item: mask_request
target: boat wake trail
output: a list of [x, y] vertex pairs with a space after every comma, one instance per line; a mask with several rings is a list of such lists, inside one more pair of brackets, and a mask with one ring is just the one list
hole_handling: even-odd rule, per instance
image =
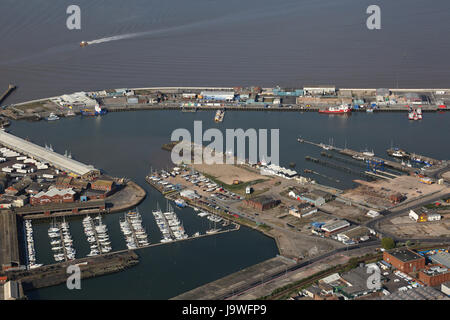
[[242, 22], [242, 21], [257, 20], [267, 17], [274, 16], [288, 12], [292, 12], [293, 7], [289, 6], [287, 7], [281, 7], [271, 10], [253, 10], [250, 18], [247, 12], [228, 14], [219, 17], [209, 18], [202, 20], [188, 23], [165, 28], [133, 33], [111, 36], [89, 41], [86, 41], [87, 45], [99, 44], [108, 42], [128, 39], [147, 36], [167, 35], [171, 35], [175, 33], [188, 32], [200, 28], [207, 28], [219, 25], [227, 25]]
[[141, 33], [136, 33], [126, 34], [114, 36], [106, 37], [86, 42], [90, 45], [94, 44], [98, 44], [107, 42], [121, 40], [138, 37], [138, 36], [142, 36], [149, 33], [150, 32], [139, 32]]
[[119, 35], [101, 38], [96, 40], [86, 41], [88, 45], [100, 44], [108, 42], [129, 39], [139, 37], [157, 35], [161, 35], [169, 33], [169, 34], [176, 31], [186, 30], [186, 28], [198, 26], [202, 26], [206, 22], [210, 21], [202, 21], [200, 22], [175, 26], [162, 29], [153, 30], [133, 33]]

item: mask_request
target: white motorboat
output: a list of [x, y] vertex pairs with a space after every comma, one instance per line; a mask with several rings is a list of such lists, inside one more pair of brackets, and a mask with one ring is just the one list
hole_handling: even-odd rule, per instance
[[56, 114], [52, 112], [46, 119], [48, 121], [53, 121], [61, 119], [56, 115]]

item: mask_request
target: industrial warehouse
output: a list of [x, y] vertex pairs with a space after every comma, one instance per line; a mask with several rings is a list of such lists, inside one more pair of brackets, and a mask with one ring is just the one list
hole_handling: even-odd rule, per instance
[[[395, 249], [383, 252], [383, 259], [374, 263], [366, 264], [362, 263], [350, 270], [340, 273], [334, 273], [319, 279], [317, 283], [299, 292], [294, 299], [299, 300], [309, 299], [320, 300], [336, 300], [340, 299], [347, 300], [371, 299], [380, 300], [448, 300], [448, 285], [450, 277], [450, 271], [443, 265], [430, 262], [426, 264], [426, 260], [432, 259], [437, 255], [448, 255], [448, 249], [428, 250], [418, 252], [408, 249]], [[381, 283], [377, 286], [369, 287], [368, 282], [372, 273], [370, 268], [380, 270]]]
[[1, 144], [18, 152], [45, 163], [49, 163], [56, 168], [66, 171], [85, 178], [93, 178], [99, 175], [101, 172], [90, 165], [87, 165], [54, 152], [50, 150], [32, 143], [23, 139], [0, 130], [0, 144]]

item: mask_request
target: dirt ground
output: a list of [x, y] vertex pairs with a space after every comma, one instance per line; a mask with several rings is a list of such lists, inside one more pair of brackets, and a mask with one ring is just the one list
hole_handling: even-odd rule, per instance
[[335, 216], [357, 222], [358, 223], [363, 223], [372, 219], [366, 215], [368, 210], [364, 210], [358, 207], [349, 205], [339, 201], [334, 200], [326, 203], [319, 208]]
[[420, 182], [419, 178], [405, 175], [389, 180], [381, 180], [370, 182], [359, 180], [354, 180], [362, 185], [354, 189], [346, 191], [342, 196], [346, 198], [361, 203], [365, 203], [376, 206], [385, 207], [389, 207], [393, 205], [389, 200], [389, 196], [394, 193], [398, 192], [406, 196], [408, 200], [427, 195], [441, 190], [445, 188], [444, 186], [435, 184], [429, 185]]
[[[310, 227], [310, 223], [315, 221], [326, 222], [333, 220], [333, 217], [320, 211], [304, 218], [298, 218], [288, 214], [288, 208], [282, 204], [272, 209], [264, 211], [258, 213], [257, 219], [275, 228], [269, 232], [276, 240], [281, 254], [288, 257], [312, 257], [319, 254], [324, 253], [337, 247], [341, 244], [329, 239], [323, 239], [317, 236], [312, 235]], [[241, 203], [237, 203], [231, 206], [240, 212], [250, 215], [255, 215], [255, 210], [248, 207]], [[291, 224], [293, 227], [287, 226], [287, 223]]]
[[445, 172], [442, 176], [445, 180], [450, 181], [450, 171], [446, 171], [448, 172]]
[[212, 176], [226, 184], [232, 185], [234, 180], [238, 180], [244, 183], [261, 179], [270, 179], [270, 177], [261, 175], [253, 172], [249, 170], [232, 165], [228, 164], [210, 164], [212, 165], [204, 164], [194, 164], [193, 167], [198, 171]]
[[403, 215], [405, 216], [396, 217], [387, 222], [382, 225], [384, 231], [395, 234], [400, 237], [448, 237], [450, 234], [450, 218], [443, 216], [443, 219], [441, 221], [429, 222], [418, 223], [410, 219], [408, 215]]

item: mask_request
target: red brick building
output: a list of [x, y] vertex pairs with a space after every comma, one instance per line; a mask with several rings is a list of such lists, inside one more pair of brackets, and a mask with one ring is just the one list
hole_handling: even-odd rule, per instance
[[30, 197], [30, 205], [43, 205], [53, 203], [61, 203], [74, 202], [76, 193], [70, 188], [66, 189], [61, 189], [53, 188], [45, 192], [42, 191], [35, 195]]
[[69, 176], [61, 176], [56, 179], [55, 185], [56, 187], [61, 189], [70, 188], [72, 183], [73, 177]]
[[278, 200], [265, 196], [261, 196], [253, 199], [245, 200], [244, 203], [248, 206], [256, 209], [260, 211], [262, 211], [270, 209], [276, 206], [280, 203], [280, 200]]
[[109, 192], [113, 190], [115, 185], [114, 181], [97, 179], [99, 180], [92, 181], [91, 184], [91, 189], [96, 190], [107, 192]]
[[398, 250], [386, 251], [383, 254], [383, 260], [390, 264], [395, 268], [405, 273], [415, 272], [425, 268], [425, 257], [422, 256], [408, 249], [396, 249]]
[[450, 281], [450, 273], [448, 269], [441, 265], [429, 265], [425, 270], [421, 270], [418, 275], [418, 279], [425, 284], [429, 286], [437, 286], [448, 281]]

